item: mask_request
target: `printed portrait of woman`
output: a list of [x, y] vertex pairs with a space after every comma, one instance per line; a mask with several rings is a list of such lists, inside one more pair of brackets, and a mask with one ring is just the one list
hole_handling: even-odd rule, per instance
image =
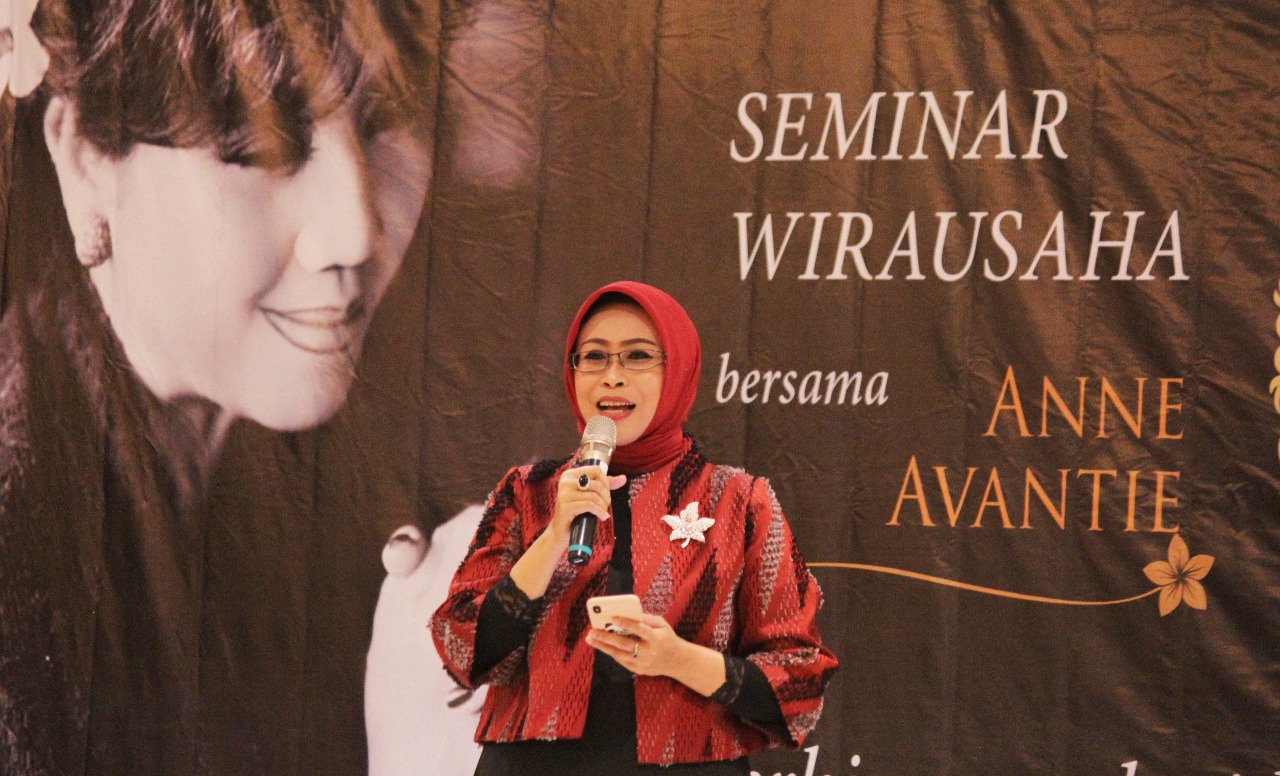
[[[241, 454], [233, 484], [217, 483], [233, 425], [272, 442], [243, 449], [295, 451], [309, 442], [295, 435], [333, 419], [361, 374], [366, 335], [418, 229], [432, 175], [439, 9], [413, 0], [211, 0], [207, 2], [16, 0], [0, 20], [0, 128], [11, 133], [13, 153], [0, 167], [6, 207], [0, 298], [0, 771], [8, 774], [78, 773], [351, 772], [367, 763], [360, 692], [381, 566], [375, 549], [362, 559], [373, 582], [365, 591], [315, 591], [327, 576], [304, 563], [312, 546], [342, 547], [351, 537], [290, 501], [309, 486], [285, 482], [257, 486], [287, 494], [257, 507], [238, 506], [261, 534], [231, 528], [225, 494], [250, 475], [270, 479], [277, 462]], [[271, 567], [272, 547], [302, 544], [265, 590], [230, 584], [244, 558]], [[260, 626], [250, 632], [237, 631], [229, 610]], [[344, 605], [314, 605], [315, 594]]]

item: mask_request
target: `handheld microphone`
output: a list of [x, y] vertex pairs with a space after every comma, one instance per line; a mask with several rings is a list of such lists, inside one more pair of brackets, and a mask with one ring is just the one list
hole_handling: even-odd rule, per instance
[[[596, 465], [607, 475], [609, 462], [616, 445], [617, 430], [613, 420], [604, 416], [598, 415], [593, 417], [587, 422], [577, 455], [576, 467]], [[570, 528], [570, 541], [567, 557], [571, 565], [584, 565], [594, 553], [592, 548], [597, 521], [597, 516], [589, 512], [584, 512], [573, 519]]]

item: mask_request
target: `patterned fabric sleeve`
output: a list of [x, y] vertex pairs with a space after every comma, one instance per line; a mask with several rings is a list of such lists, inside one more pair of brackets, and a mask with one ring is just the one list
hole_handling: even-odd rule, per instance
[[742, 690], [746, 674], [747, 661], [728, 655], [724, 655], [726, 678], [723, 684], [708, 699], [726, 706], [733, 704], [738, 698]]
[[431, 618], [431, 632], [446, 669], [459, 685], [472, 689], [484, 683], [499, 685], [508, 683], [517, 675], [524, 660], [525, 646], [520, 646], [491, 668], [474, 677], [472, 673], [476, 655], [476, 632], [482, 606], [487, 595], [504, 579], [522, 553], [522, 519], [516, 507], [517, 488], [524, 486], [522, 470], [512, 469], [487, 499], [486, 508], [466, 557], [453, 578], [446, 600]]
[[474, 649], [475, 653], [472, 666], [472, 676], [473, 682], [490, 671], [515, 650], [527, 643], [542, 607], [542, 599], [530, 600], [508, 575], [502, 578], [488, 593], [481, 604]]
[[[821, 642], [815, 617], [821, 605], [821, 590], [805, 565], [773, 490], [765, 479], [757, 479], [752, 484], [747, 517], [747, 543], [738, 609], [742, 627], [739, 652], [761, 670], [773, 690], [786, 723], [787, 740], [780, 742], [799, 747], [816, 725], [821, 710], [823, 692], [839, 661]], [[761, 727], [775, 737], [778, 731]]]
[[742, 718], [763, 725], [781, 726], [785, 721], [768, 680], [755, 664], [747, 660], [726, 654], [724, 658], [726, 671], [726, 682], [709, 698], [725, 706]]

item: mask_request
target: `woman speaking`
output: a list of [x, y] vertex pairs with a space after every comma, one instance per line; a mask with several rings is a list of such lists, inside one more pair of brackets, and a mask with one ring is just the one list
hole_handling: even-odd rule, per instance
[[[803, 562], [770, 485], [758, 476], [706, 461], [681, 427], [695, 399], [701, 356], [697, 332], [683, 308], [665, 292], [639, 283], [618, 282], [596, 291], [581, 307], [568, 334], [564, 384], [579, 427], [598, 414], [616, 422], [617, 444], [607, 477], [597, 466], [575, 466], [572, 460], [547, 461], [510, 470], [489, 498], [483, 518], [445, 602], [432, 618], [433, 638], [452, 677], [466, 687], [490, 684], [476, 737], [485, 746], [476, 773], [645, 773], [664, 765], [663, 773], [748, 774], [747, 753], [772, 745], [799, 746], [817, 723], [824, 688], [838, 661], [822, 644], [815, 622], [822, 594]], [[621, 633], [590, 627], [587, 609], [589, 597], [635, 592], [643, 605], [641, 619], [613, 618]], [[569, 564], [570, 524], [582, 512], [599, 517], [593, 552], [583, 565]]]

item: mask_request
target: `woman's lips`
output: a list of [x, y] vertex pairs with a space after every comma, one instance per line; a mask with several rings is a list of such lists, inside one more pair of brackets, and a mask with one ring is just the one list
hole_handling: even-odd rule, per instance
[[329, 355], [349, 351], [354, 341], [356, 328], [364, 316], [363, 302], [357, 300], [344, 307], [328, 306], [282, 310], [270, 308], [260, 308], [271, 326], [290, 344], [304, 351], [319, 355]]
[[600, 413], [607, 416], [616, 421], [624, 418], [630, 415], [636, 408], [636, 404], [620, 399], [603, 399], [597, 402], [596, 406]]

